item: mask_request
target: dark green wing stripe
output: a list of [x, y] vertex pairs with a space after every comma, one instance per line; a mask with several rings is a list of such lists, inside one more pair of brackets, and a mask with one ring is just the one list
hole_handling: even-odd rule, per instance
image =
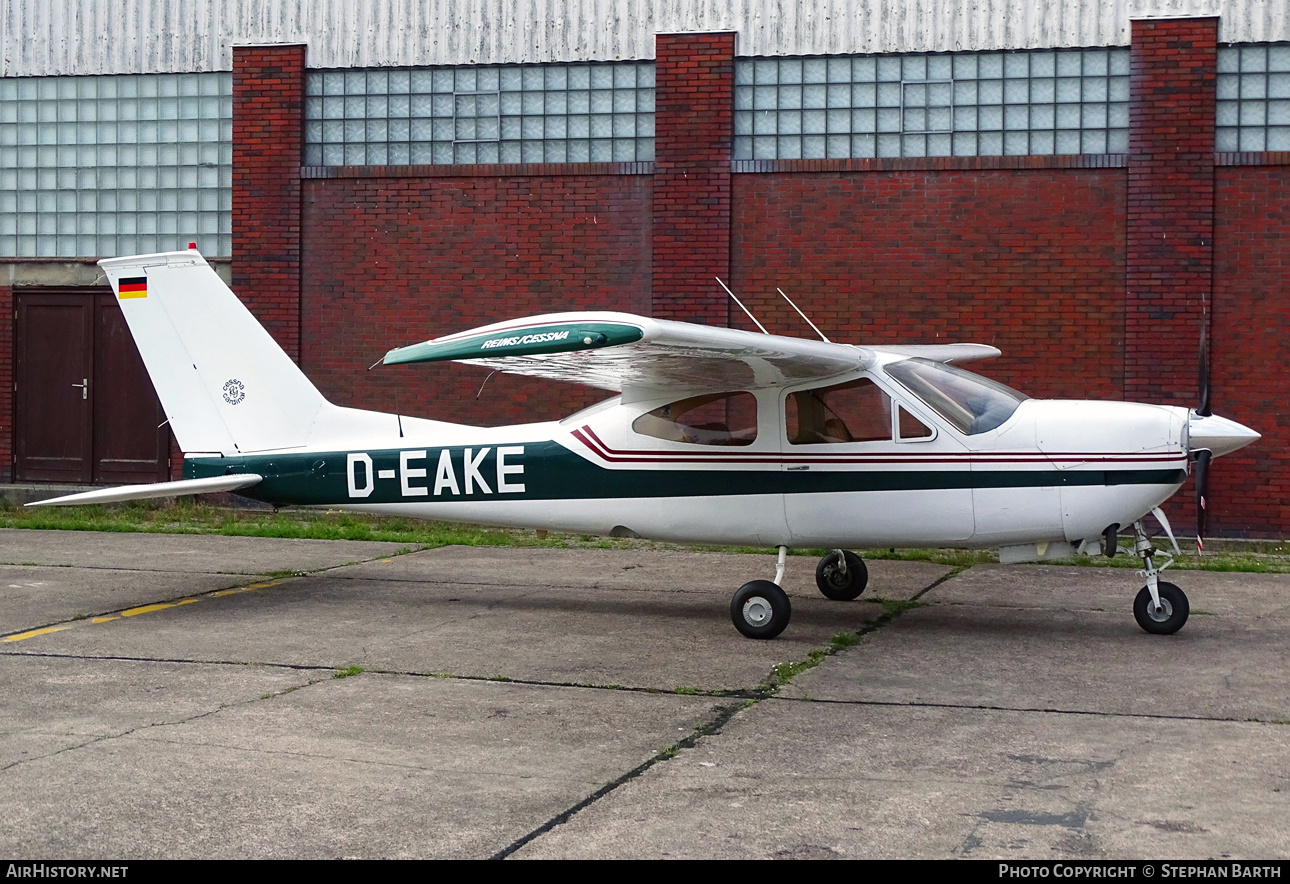
[[642, 339], [643, 331], [635, 326], [621, 323], [574, 321], [497, 330], [442, 342], [430, 341], [391, 350], [384, 356], [383, 365], [470, 359], [513, 357], [575, 352], [632, 343]]

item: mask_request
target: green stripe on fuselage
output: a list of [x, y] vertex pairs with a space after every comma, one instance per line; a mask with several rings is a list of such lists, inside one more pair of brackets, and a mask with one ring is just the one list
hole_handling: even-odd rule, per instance
[[226, 458], [193, 458], [185, 461], [185, 478], [203, 478], [234, 473], [256, 473], [266, 477], [260, 484], [236, 493], [274, 504], [329, 505], [505, 500], [547, 500], [681, 497], [982, 488], [1180, 484], [1186, 476], [1182, 469], [1126, 470], [970, 470], [966, 468], [930, 470], [883, 469], [827, 470], [785, 470], [773, 463], [758, 469], [712, 469], [697, 465], [659, 465], [652, 468], [605, 469], [550, 441], [499, 446], [503, 454], [499, 473], [498, 446], [486, 446], [260, 455]]

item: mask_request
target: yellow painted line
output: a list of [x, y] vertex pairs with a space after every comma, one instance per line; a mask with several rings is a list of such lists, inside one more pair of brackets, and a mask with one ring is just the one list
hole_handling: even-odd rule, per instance
[[279, 585], [281, 581], [273, 581], [271, 582], [252, 584], [247, 586], [223, 590], [210, 593], [210, 597], [219, 597]]
[[53, 626], [29, 631], [5, 637], [3, 642], [11, 642], [20, 641], [29, 638], [73, 628], [70, 626]]
[[[222, 591], [214, 592], [198, 598], [189, 598], [170, 603], [159, 603], [141, 606], [125, 610], [116, 615], [107, 615], [90, 618], [89, 622], [96, 624], [103, 623], [198, 602], [205, 597], [216, 597], [279, 585], [280, 581], [270, 581]], [[12, 642], [74, 628], [75, 623], [42, 628], [8, 636], [0, 640], [4, 642]]]
[[201, 599], [187, 599], [172, 603], [160, 603], [142, 606], [122, 611], [120, 617], [130, 617], [174, 607], [198, 602]]
[[160, 603], [158, 604], [146, 605], [122, 611], [120, 617], [131, 617], [143, 614], [174, 607], [174, 604], [168, 603]]

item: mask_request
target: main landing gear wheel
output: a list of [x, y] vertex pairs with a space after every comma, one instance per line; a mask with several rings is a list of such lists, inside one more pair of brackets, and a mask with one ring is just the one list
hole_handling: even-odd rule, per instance
[[1134, 604], [1134, 615], [1139, 625], [1148, 633], [1166, 635], [1175, 633], [1185, 624], [1189, 615], [1189, 602], [1184, 592], [1177, 586], [1171, 583], [1160, 581], [1157, 586], [1161, 606], [1157, 609], [1153, 604], [1149, 589], [1144, 586], [1137, 595]]
[[791, 616], [791, 606], [787, 595], [777, 584], [766, 580], [754, 580], [745, 584], [734, 594], [730, 608], [732, 620], [736, 628], [746, 637], [757, 639], [772, 639], [779, 635], [789, 623]]
[[841, 566], [838, 551], [834, 551], [820, 558], [816, 570], [816, 578], [817, 586], [823, 595], [832, 600], [847, 601], [854, 600], [862, 594], [867, 585], [868, 576], [867, 568], [859, 556], [849, 551], [841, 551], [845, 561], [845, 571]]

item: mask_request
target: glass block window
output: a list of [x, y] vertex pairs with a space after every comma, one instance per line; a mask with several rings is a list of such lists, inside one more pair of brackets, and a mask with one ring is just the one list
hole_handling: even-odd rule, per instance
[[18, 78], [0, 79], [0, 257], [103, 257], [178, 249], [195, 240], [207, 255], [231, 255], [232, 81], [230, 72], [186, 74]]
[[779, 159], [1128, 153], [1129, 52], [1128, 47], [1047, 51], [736, 59], [734, 159]]
[[305, 165], [377, 165], [618, 162], [649, 161], [654, 157], [654, 62], [617, 62], [605, 63], [310, 71], [306, 80]]
[[1235, 45], [1218, 49], [1216, 150], [1221, 151], [1290, 151], [1290, 43]]

